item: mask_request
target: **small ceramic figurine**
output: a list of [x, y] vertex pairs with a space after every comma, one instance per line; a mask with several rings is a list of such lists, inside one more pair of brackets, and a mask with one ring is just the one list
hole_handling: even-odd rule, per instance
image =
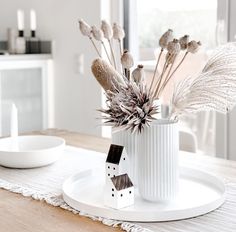
[[128, 175], [129, 174], [123, 174], [110, 178], [106, 185], [104, 196], [104, 202], [105, 206], [106, 206], [117, 209], [123, 208], [134, 204], [134, 187]]
[[124, 147], [119, 145], [111, 144], [110, 147], [106, 161], [106, 183], [112, 177], [123, 174], [128, 173], [129, 162], [128, 157], [126, 151]]

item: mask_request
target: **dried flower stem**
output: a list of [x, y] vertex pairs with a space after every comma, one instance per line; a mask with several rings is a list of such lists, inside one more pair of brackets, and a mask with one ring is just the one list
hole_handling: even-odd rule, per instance
[[162, 73], [161, 74], [161, 75], [158, 80], [157, 86], [155, 87], [155, 91], [153, 95], [154, 99], [155, 97], [156, 96], [162, 82], [163, 77], [165, 73], [168, 68], [169, 65], [166, 60]]
[[151, 91], [154, 81], [157, 71], [160, 59], [162, 54], [164, 50], [163, 48], [162, 48], [159, 54], [155, 68], [151, 83], [149, 90], [150, 91]]
[[121, 41], [119, 38], [118, 40], [120, 52], [120, 56], [122, 56], [123, 52]]
[[159, 89], [162, 82], [163, 77], [168, 68], [170, 63], [169, 62], [172, 58], [172, 56], [170, 56], [165, 62], [163, 67], [162, 72], [160, 76], [156, 87], [155, 90], [153, 97], [154, 97], [154, 99], [157, 94]]
[[172, 55], [175, 56], [173, 61], [166, 76], [164, 82], [163, 80], [163, 85], [159, 88], [157, 94], [157, 99], [164, 88], [167, 81], [168, 82], [170, 74], [174, 66], [176, 59], [177, 55]]
[[99, 57], [101, 58], [101, 55], [95, 43], [94, 42], [93, 38], [91, 37], [89, 37], [89, 38], [93, 45]]
[[127, 78], [130, 83], [130, 69], [127, 69]]
[[107, 57], [111, 65], [112, 65], [112, 63], [107, 50], [105, 45], [103, 41], [101, 41], [101, 43], [105, 51]]
[[[120, 39], [118, 39], [119, 47], [120, 53], [120, 57], [121, 57], [123, 53], [122, 44]], [[125, 76], [125, 71], [123, 67], [122, 66], [121, 64], [121, 71], [122, 69], [121, 73], [122, 71], [124, 76]]]
[[110, 48], [113, 61], [114, 65], [114, 68], [117, 69], [116, 64], [114, 53], [113, 47], [112, 46], [111, 41], [109, 38], [108, 41]]
[[185, 54], [179, 63], [173, 71], [168, 78], [164, 83], [162, 87], [159, 92], [160, 95], [161, 91], [162, 93], [164, 89], [170, 80], [173, 76], [177, 70], [181, 65], [185, 59], [187, 55], [189, 52], [186, 52]]

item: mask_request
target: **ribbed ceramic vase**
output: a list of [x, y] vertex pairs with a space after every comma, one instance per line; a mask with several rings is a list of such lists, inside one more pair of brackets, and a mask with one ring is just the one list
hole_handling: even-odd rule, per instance
[[145, 199], [151, 201], [159, 202], [160, 201], [167, 201], [172, 199], [176, 197], [178, 190], [178, 177], [179, 179], [178, 164], [179, 138], [178, 124], [175, 122], [156, 120], [149, 127], [144, 129], [142, 133], [138, 137], [138, 187], [140, 195]]
[[130, 134], [132, 133], [128, 130], [121, 130], [123, 131], [113, 132], [112, 133], [112, 143], [124, 146], [127, 152], [127, 154], [129, 158], [130, 163], [129, 164], [129, 174], [132, 181], [135, 186], [137, 183], [137, 166], [138, 168], [137, 159], [137, 135], [136, 133]]

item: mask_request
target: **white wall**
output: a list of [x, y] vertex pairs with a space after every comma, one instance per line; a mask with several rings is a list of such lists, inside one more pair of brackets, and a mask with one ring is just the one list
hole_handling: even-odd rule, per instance
[[[50, 39], [55, 41], [54, 67], [55, 83], [55, 127], [65, 129], [91, 134], [100, 135], [101, 133], [100, 121], [96, 119], [99, 115], [96, 111], [101, 105], [101, 90], [95, 79], [90, 72], [90, 64], [96, 55], [88, 40], [80, 34], [77, 21], [82, 18], [91, 24], [96, 24], [100, 21], [101, 15], [101, 0], [69, 0], [71, 1], [60, 0], [0, 0], [0, 34], [0, 40], [6, 40], [6, 27], [16, 27], [16, 10], [19, 8], [23, 9], [27, 14], [26, 26], [29, 27], [29, 11], [32, 7], [36, 10], [38, 18], [38, 35], [42, 40], [46, 40]], [[76, 58], [80, 53], [84, 54], [84, 75], [76, 74]], [[29, 29], [26, 33], [29, 34]]]

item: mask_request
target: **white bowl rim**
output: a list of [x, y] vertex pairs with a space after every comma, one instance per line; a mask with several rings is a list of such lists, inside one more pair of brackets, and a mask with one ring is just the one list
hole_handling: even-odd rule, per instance
[[66, 144], [65, 139], [62, 138], [57, 136], [45, 135], [21, 135], [23, 136], [11, 137], [0, 138], [0, 141], [7, 140], [9, 140], [17, 138], [25, 138], [29, 137], [34, 138], [40, 137], [41, 138], [47, 138], [45, 137], [56, 139], [61, 142], [61, 143], [56, 146], [48, 148], [33, 150], [27, 150], [13, 151], [15, 150], [10, 151], [5, 150], [1, 150], [1, 148], [0, 147], [0, 152], [9, 153], [15, 153], [19, 154], [23, 153], [27, 153], [48, 151], [53, 149], [58, 148], [65, 145]]

